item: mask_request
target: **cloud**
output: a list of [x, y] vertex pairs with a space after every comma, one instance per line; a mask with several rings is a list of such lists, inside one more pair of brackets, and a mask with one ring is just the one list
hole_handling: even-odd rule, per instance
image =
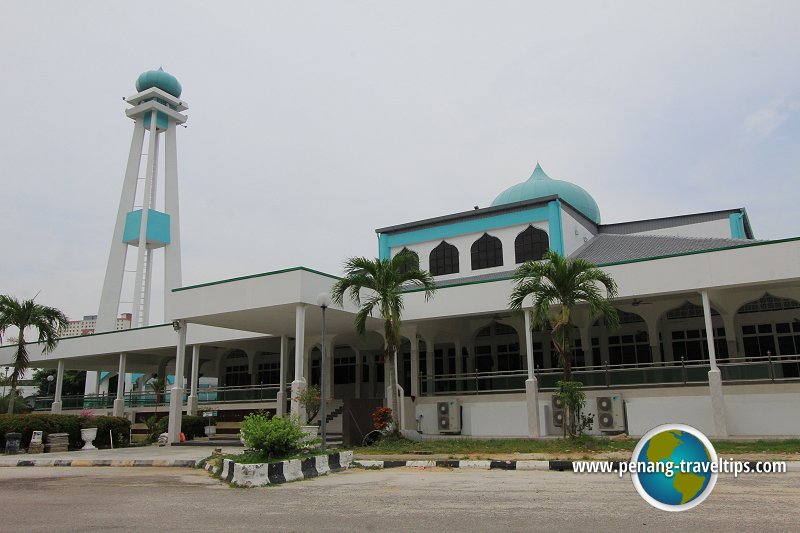
[[769, 137], [778, 129], [795, 113], [800, 110], [800, 101], [788, 101], [785, 97], [772, 102], [765, 107], [757, 110], [749, 114], [744, 120], [741, 125], [740, 130], [746, 140], [759, 142], [764, 140]]

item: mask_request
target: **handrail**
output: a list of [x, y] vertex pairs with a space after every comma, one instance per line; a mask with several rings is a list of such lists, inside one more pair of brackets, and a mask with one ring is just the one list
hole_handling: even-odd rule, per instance
[[[618, 387], [645, 387], [687, 385], [707, 383], [707, 371], [711, 368], [708, 360], [682, 360], [637, 364], [609, 364], [572, 367], [572, 375], [585, 380], [584, 388], [591, 389]], [[428, 377], [422, 374], [419, 378], [420, 390], [423, 395], [434, 395], [458, 393], [472, 394], [498, 392], [525, 391], [526, 369], [500, 371], [452, 373]], [[757, 381], [791, 381], [800, 379], [800, 355], [768, 356], [744, 356], [720, 359], [717, 365], [722, 373], [723, 380], [727, 383]], [[560, 368], [537, 369], [534, 374], [540, 379], [540, 389], [547, 390], [555, 389], [555, 378], [563, 372]]]
[[[203, 404], [260, 402], [271, 402], [276, 400], [281, 384], [259, 384], [254, 385], [220, 386], [197, 388], [198, 403]], [[62, 395], [61, 400], [63, 409], [108, 408], [113, 407], [113, 401], [117, 398], [116, 394]], [[143, 391], [131, 391], [125, 392], [124, 396], [126, 407], [152, 407], [170, 404], [171, 396], [169, 389], [157, 394], [153, 390]], [[55, 399], [52, 395], [35, 397], [34, 410], [50, 410]], [[190, 393], [189, 389], [184, 389], [182, 401], [186, 401]], [[284, 390], [289, 392], [291, 385], [287, 383]]]

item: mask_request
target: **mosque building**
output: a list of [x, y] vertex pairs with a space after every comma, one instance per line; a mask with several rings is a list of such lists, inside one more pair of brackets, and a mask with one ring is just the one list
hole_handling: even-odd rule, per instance
[[[450, 435], [535, 437], [561, 433], [563, 409], [552, 395], [562, 371], [548, 333], [526, 328], [526, 313], [508, 310], [514, 271], [524, 261], [541, 259], [547, 250], [594, 263], [613, 277], [620, 289], [613, 303], [620, 315], [620, 328], [611, 330], [580, 306], [574, 312], [573, 378], [582, 381], [587, 394], [586, 412], [596, 418], [590, 433], [641, 435], [660, 423], [687, 423], [713, 436], [800, 435], [800, 268], [800, 238], [756, 240], [744, 207], [603, 225], [600, 208], [590, 194], [576, 183], [550, 177], [538, 163], [529, 178], [500, 192], [490, 206], [377, 229], [379, 258], [389, 258], [405, 250], [418, 255], [420, 267], [432, 273], [439, 289], [429, 302], [419, 290], [406, 290], [398, 365], [402, 425], [426, 435]], [[324, 363], [332, 432], [356, 442], [355, 414], [385, 401], [386, 380], [380, 319], [369, 318], [367, 336], [355, 333], [353, 304], [327, 308], [323, 340], [321, 298], [339, 278], [304, 266], [188, 286], [181, 285], [177, 173], [176, 127], [187, 120], [178, 80], [160, 70], [141, 75], [126, 112], [135, 125], [95, 335], [64, 338], [47, 356], [31, 349], [31, 367], [58, 367], [55, 395], [38, 401], [37, 408], [59, 412], [88, 406], [139, 421], [153, 412], [155, 399], [144, 385], [150, 375], [170, 376], [170, 439], [177, 439], [182, 414], [210, 408], [234, 431], [244, 414], [256, 410], [299, 415], [296, 393], [309, 384], [319, 384]], [[128, 248], [137, 249], [132, 328], [114, 331]], [[150, 274], [156, 251], [165, 253], [165, 324], [148, 324]], [[60, 384], [65, 368], [92, 372], [85, 396], [64, 398]], [[164, 212], [155, 211], [160, 138], [165, 146]], [[145, 205], [135, 210], [136, 183], [143, 181]], [[145, 169], [138, 168], [146, 138], [151, 155]], [[1, 347], [0, 366], [12, 358], [12, 347]]]

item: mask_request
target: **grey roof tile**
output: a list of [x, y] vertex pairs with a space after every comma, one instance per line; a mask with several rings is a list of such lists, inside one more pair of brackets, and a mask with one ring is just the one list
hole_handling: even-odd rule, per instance
[[599, 234], [590, 240], [569, 257], [575, 258], [579, 257], [596, 264], [603, 264], [649, 258], [691, 252], [710, 250], [757, 242], [753, 240], [718, 238], [702, 238], [647, 235], [631, 235]]

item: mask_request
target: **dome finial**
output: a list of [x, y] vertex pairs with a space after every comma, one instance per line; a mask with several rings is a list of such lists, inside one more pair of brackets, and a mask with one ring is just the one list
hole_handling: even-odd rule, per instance
[[544, 171], [541, 166], [538, 160], [536, 166], [528, 180], [539, 180], [552, 179]]

